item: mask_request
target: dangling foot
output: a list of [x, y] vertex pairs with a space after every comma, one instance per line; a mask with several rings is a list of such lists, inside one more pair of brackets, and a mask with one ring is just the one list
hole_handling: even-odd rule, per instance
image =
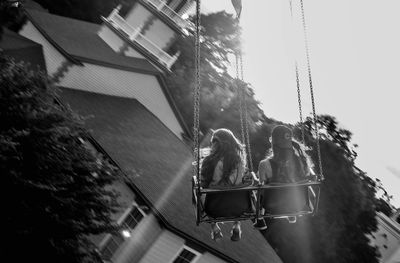
[[259, 230], [264, 230], [268, 228], [266, 223], [264, 219], [265, 218], [258, 218], [253, 225], [254, 227], [255, 228]]
[[232, 229], [231, 234], [232, 234], [231, 237], [231, 241], [239, 241], [241, 238], [241, 229], [239, 224], [235, 224]]
[[218, 225], [217, 226], [216, 224], [212, 226], [211, 237], [213, 240], [217, 242], [218, 241], [222, 239], [223, 237], [222, 231], [221, 230]]

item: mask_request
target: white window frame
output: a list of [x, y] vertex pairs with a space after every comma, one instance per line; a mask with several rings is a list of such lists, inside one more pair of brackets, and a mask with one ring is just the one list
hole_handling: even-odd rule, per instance
[[174, 256], [169, 262], [169, 263], [173, 263], [181, 253], [185, 249], [194, 254], [195, 254], [195, 256], [190, 263], [194, 263], [198, 261], [200, 258], [202, 254], [199, 252], [185, 245], [183, 245]]

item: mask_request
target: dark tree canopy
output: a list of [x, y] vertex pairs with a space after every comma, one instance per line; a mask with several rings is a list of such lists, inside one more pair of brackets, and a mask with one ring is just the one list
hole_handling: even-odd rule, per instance
[[[239, 136], [241, 132], [239, 105], [239, 87], [245, 87], [246, 91], [245, 99], [248, 106], [248, 112], [250, 117], [249, 125], [251, 130], [254, 131], [256, 127], [256, 123], [265, 117], [259, 107], [259, 102], [255, 100], [253, 91], [249, 83], [236, 80], [235, 78], [228, 74], [228, 67], [233, 66], [230, 61], [240, 46], [240, 29], [237, 22], [232, 15], [225, 12], [215, 13], [201, 16], [202, 25], [201, 30], [201, 52], [200, 56], [201, 68], [200, 72], [201, 84], [200, 117], [200, 127], [203, 133], [212, 128], [226, 127], [232, 130]], [[195, 83], [195, 50], [194, 46], [195, 40], [193, 35], [188, 37], [182, 37], [170, 48], [174, 51], [180, 51], [181, 53], [177, 61], [172, 68], [173, 73], [167, 76], [167, 81], [182, 113], [189, 127], [193, 124], [193, 108], [193, 97], [193, 90]]]
[[4, 227], [2, 233], [5, 240], [2, 251], [12, 257], [14, 262], [95, 262], [94, 246], [88, 237], [114, 228], [109, 216], [117, 209], [116, 193], [105, 188], [118, 178], [116, 168], [94, 150], [84, 139], [88, 137], [82, 125], [82, 119], [55, 102], [54, 88], [49, 86], [47, 79], [42, 73], [30, 71], [23, 65], [1, 57], [0, 65], [0, 169], [3, 191], [3, 210], [1, 222]]

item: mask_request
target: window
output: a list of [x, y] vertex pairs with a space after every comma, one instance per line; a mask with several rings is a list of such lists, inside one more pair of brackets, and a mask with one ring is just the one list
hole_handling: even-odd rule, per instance
[[180, 252], [176, 257], [173, 262], [174, 263], [190, 263], [195, 261], [196, 259], [200, 254], [200, 253], [188, 247], [184, 246]]
[[116, 251], [125, 240], [128, 236], [125, 234], [131, 232], [141, 220], [145, 215], [145, 214], [140, 208], [135, 205], [135, 206], [126, 211], [119, 223], [122, 227], [123, 232], [119, 232], [108, 235], [105, 239], [100, 246], [100, 251], [102, 255], [105, 260], [110, 260]]

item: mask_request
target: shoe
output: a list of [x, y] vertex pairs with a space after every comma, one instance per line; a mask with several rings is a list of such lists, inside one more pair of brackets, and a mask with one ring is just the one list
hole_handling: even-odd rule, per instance
[[296, 223], [297, 219], [296, 216], [290, 216], [288, 217], [287, 218], [288, 222], [291, 223]]
[[231, 232], [232, 233], [231, 237], [231, 241], [239, 241], [241, 238], [241, 229], [237, 227], [234, 227]]
[[265, 218], [258, 218], [260, 219], [255, 219], [257, 220], [253, 223], [253, 227], [259, 230], [264, 230], [268, 228], [266, 223], [264, 219]]
[[223, 237], [223, 235], [221, 229], [215, 229], [213, 230], [212, 230], [211, 234], [211, 238], [215, 241], [217, 242], [218, 241], [222, 239]]

